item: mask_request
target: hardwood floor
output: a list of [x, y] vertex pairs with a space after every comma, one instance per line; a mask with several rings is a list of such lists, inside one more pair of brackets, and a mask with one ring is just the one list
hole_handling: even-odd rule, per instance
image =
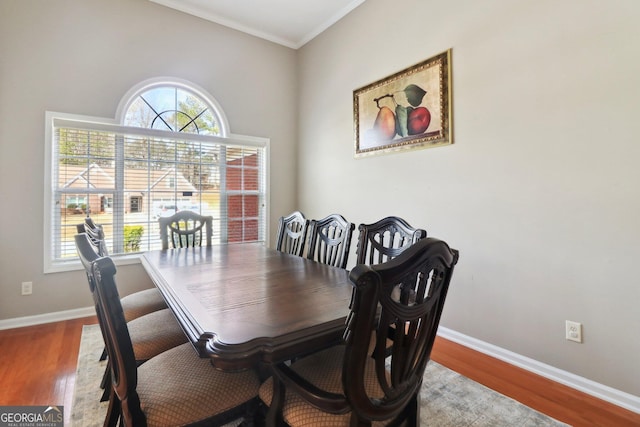
[[630, 426], [640, 427], [640, 415], [571, 388], [547, 379], [515, 366], [439, 337], [434, 346], [431, 359], [471, 379], [556, 419], [576, 427], [589, 426], [615, 427]]
[[75, 378], [75, 374], [82, 328], [84, 324], [98, 323], [93, 317], [0, 331], [0, 393], [0, 405], [63, 405], [65, 425], [69, 424]]
[[[82, 325], [96, 323], [96, 318], [84, 318], [29, 327], [0, 331], [0, 405], [63, 405], [65, 409], [65, 425], [69, 424], [77, 361]], [[447, 340], [438, 338], [432, 354], [433, 360], [524, 404], [573, 426], [604, 426], [609, 427], [640, 426], [640, 415], [582, 393]]]

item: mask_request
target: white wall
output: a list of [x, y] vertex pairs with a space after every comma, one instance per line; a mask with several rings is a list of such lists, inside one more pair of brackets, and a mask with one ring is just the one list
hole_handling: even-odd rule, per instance
[[[369, 0], [299, 51], [299, 118], [300, 208], [309, 217], [319, 217], [338, 211], [355, 223], [372, 222], [386, 215], [399, 215], [461, 251], [442, 322], [443, 326], [633, 395], [640, 396], [640, 308], [640, 286], [637, 273], [640, 233], [639, 103], [640, 95], [640, 3], [636, 0], [521, 0], [454, 0], [442, 2], [415, 0]], [[454, 145], [354, 160], [352, 91], [448, 49], [452, 48]], [[584, 323], [584, 344], [564, 340], [564, 322], [568, 319]]]
[[[44, 144], [45, 110], [110, 118], [114, 118], [119, 101], [132, 86], [151, 77], [172, 76], [191, 81], [211, 93], [224, 109], [233, 133], [271, 138], [271, 187], [276, 190], [271, 192], [271, 231], [275, 230], [277, 217], [295, 208], [296, 110], [296, 51], [154, 4], [146, 0], [103, 0], [2, 1], [0, 7], [0, 320], [93, 306], [82, 271], [43, 275]], [[122, 294], [151, 286], [151, 282], [140, 265], [119, 267], [118, 278]], [[33, 281], [33, 296], [20, 296], [21, 281]]]

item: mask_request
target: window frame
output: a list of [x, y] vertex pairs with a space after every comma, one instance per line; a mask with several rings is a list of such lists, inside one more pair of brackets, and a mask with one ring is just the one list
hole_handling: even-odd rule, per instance
[[[180, 133], [160, 130], [122, 126], [120, 120], [107, 118], [49, 111], [45, 111], [45, 169], [44, 178], [45, 182], [44, 201], [44, 273], [51, 273], [76, 270], [83, 268], [77, 258], [62, 261], [55, 258], [56, 252], [53, 225], [54, 210], [56, 206], [52, 202], [57, 183], [53, 182], [53, 173], [58, 166], [53, 163], [57, 161], [57, 155], [54, 151], [55, 128], [60, 127], [67, 123], [97, 130], [120, 131], [125, 132], [129, 131], [139, 134], [159, 137], [170, 134], [172, 138], [180, 139]], [[270, 197], [269, 193], [270, 159], [269, 151], [270, 140], [267, 138], [233, 134], [228, 131], [228, 125], [222, 114], [219, 124], [222, 136], [191, 134], [183, 134], [182, 138], [192, 140], [198, 140], [227, 145], [239, 145], [263, 148], [264, 165], [263, 175], [264, 221], [263, 227], [265, 245], [268, 240], [269, 232], [269, 213]], [[149, 82], [143, 82], [127, 93], [118, 109], [118, 114], [126, 113], [126, 108], [138, 94], [150, 87]], [[140, 253], [120, 254], [112, 256], [116, 265], [122, 265], [139, 263]], [[209, 97], [204, 96], [191, 86], [186, 87], [209, 102]], [[176, 84], [165, 79], [160, 81], [154, 79], [153, 84]], [[228, 194], [235, 194], [231, 189]], [[213, 108], [220, 108], [216, 104]], [[124, 203], [130, 203], [127, 199]]]

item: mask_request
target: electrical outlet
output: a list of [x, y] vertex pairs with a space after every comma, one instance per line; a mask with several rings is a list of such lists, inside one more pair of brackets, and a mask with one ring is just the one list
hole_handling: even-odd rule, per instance
[[32, 293], [32, 282], [22, 282], [21, 287], [21, 293], [23, 296], [26, 295], [31, 295]]
[[577, 322], [566, 320], [565, 331], [565, 338], [568, 340], [577, 342], [582, 344], [582, 324]]

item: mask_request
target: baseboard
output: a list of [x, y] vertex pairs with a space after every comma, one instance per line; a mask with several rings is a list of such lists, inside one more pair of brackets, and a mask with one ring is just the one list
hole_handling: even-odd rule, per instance
[[640, 397], [624, 392], [543, 363], [460, 333], [450, 329], [440, 326], [438, 330], [438, 335], [444, 338], [475, 350], [559, 383], [634, 412], [640, 413]]
[[48, 313], [38, 315], [21, 317], [10, 319], [0, 320], [0, 330], [9, 329], [42, 324], [73, 319], [78, 318], [94, 316], [95, 314], [95, 309], [92, 305], [91, 307]]

